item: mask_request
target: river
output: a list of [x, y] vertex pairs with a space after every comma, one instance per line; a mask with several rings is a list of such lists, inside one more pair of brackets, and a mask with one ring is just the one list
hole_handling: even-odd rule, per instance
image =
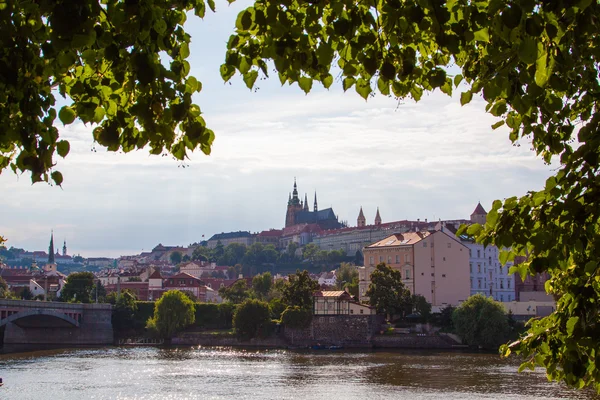
[[0, 359], [0, 376], [4, 381], [4, 387], [0, 387], [0, 399], [295, 399], [351, 400], [398, 399], [420, 400], [425, 399], [589, 399], [594, 398], [591, 392], [577, 392], [547, 381], [542, 371], [517, 373], [517, 360], [501, 360], [498, 355], [446, 352], [366, 351], [322, 351], [250, 350], [223, 348], [110, 348], [58, 350], [2, 355]]

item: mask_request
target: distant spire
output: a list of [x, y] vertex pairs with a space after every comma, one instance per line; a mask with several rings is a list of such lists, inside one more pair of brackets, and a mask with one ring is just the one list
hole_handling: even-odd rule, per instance
[[375, 225], [381, 225], [381, 219], [379, 209], [378, 207], [377, 210], [375, 220]]
[[297, 188], [296, 178], [294, 178], [294, 183], [292, 195], [292, 203], [295, 204], [299, 204], [300, 202], [298, 197], [298, 193]]
[[51, 239], [50, 241], [48, 255], [49, 253], [48, 259], [48, 263], [50, 264], [54, 264], [55, 262], [54, 249], [53, 234], [53, 230], [51, 230]]
[[304, 205], [303, 210], [305, 211], [309, 211], [307, 196], [306, 192], [305, 194]]
[[366, 218], [365, 218], [361, 205], [359, 215], [357, 219], [357, 225], [358, 227], [362, 227], [366, 226]]
[[315, 190], [314, 203], [314, 212], [317, 212], [318, 210], [317, 199], [317, 195]]
[[61, 255], [66, 256], [67, 254], [67, 252], [66, 239], [64, 240], [63, 249], [63, 254]]

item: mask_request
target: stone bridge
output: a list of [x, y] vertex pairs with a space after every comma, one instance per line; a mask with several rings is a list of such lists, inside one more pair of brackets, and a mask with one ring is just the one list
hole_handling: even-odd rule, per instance
[[34, 347], [38, 345], [97, 345], [113, 343], [113, 331], [111, 321], [112, 306], [108, 304], [82, 304], [17, 300], [2, 300], [0, 302], [0, 331], [3, 335], [3, 343], [5, 347]]

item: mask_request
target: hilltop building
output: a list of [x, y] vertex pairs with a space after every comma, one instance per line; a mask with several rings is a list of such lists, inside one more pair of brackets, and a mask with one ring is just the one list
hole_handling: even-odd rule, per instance
[[338, 220], [332, 208], [327, 208], [322, 210], [318, 210], [317, 195], [315, 191], [313, 209], [311, 212], [308, 205], [307, 193], [305, 196], [304, 201], [301, 201], [298, 195], [297, 184], [295, 179], [294, 181], [293, 191], [289, 196], [286, 215], [285, 228], [291, 227], [295, 225], [308, 224], [317, 224], [320, 229], [337, 229], [343, 226]]

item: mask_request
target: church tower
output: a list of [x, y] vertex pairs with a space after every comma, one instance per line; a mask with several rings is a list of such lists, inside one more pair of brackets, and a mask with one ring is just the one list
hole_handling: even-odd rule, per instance
[[362, 227], [366, 226], [366, 219], [365, 217], [361, 206], [359, 214], [357, 220], [357, 227]]
[[317, 199], [317, 195], [315, 190], [314, 203], [314, 212], [317, 212], [318, 210]]
[[303, 211], [309, 211], [308, 201], [307, 199], [307, 195], [305, 192], [305, 197], [304, 202]]
[[48, 255], [48, 264], [54, 264], [55, 262], [54, 248], [53, 237], [53, 231], [51, 231], [51, 238], [49, 246]]
[[288, 202], [286, 217], [285, 228], [290, 226], [295, 225], [295, 215], [297, 211], [302, 211], [303, 207], [300, 200], [298, 196], [298, 192], [297, 188], [296, 179], [294, 179], [294, 183], [293, 190], [291, 197]]
[[376, 226], [381, 225], [382, 222], [379, 211], [379, 208], [377, 208], [377, 210], [374, 223], [375, 223]]
[[472, 223], [477, 223], [483, 225], [485, 225], [487, 216], [487, 212], [485, 210], [481, 205], [479, 201], [478, 204], [473, 212], [470, 217]]
[[63, 256], [67, 256], [67, 252], [66, 239], [65, 240], [63, 245], [62, 254]]

